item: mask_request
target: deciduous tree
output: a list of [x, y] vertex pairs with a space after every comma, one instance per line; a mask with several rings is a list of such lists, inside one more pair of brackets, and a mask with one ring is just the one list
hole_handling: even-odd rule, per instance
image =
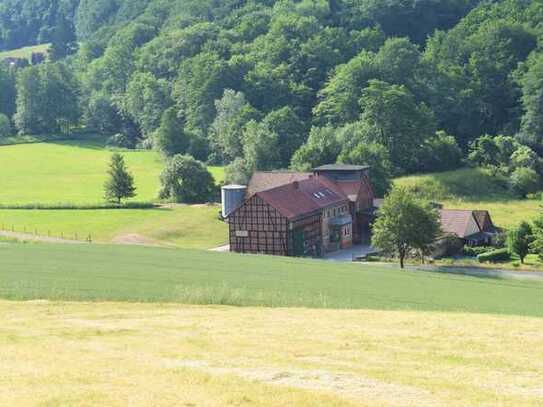
[[205, 203], [212, 199], [215, 188], [214, 179], [202, 162], [195, 160], [192, 156], [179, 154], [172, 157], [168, 162], [160, 177], [161, 185], [161, 189], [159, 194], [159, 198], [181, 203]]
[[404, 268], [405, 259], [411, 251], [416, 250], [423, 253], [428, 253], [440, 233], [440, 226], [437, 212], [428, 205], [416, 198], [414, 194], [403, 188], [395, 188], [385, 199], [383, 204], [379, 210], [379, 214], [373, 229], [372, 246], [391, 254], [398, 256], [401, 268]]
[[417, 103], [413, 95], [405, 86], [393, 85], [377, 80], [371, 80], [368, 87], [364, 89], [361, 101], [362, 109], [361, 121], [366, 128], [365, 139], [369, 142], [381, 144], [387, 148], [393, 165], [397, 173], [415, 171], [420, 167], [417, 160], [418, 154], [426, 141], [435, 133], [436, 125], [433, 113], [426, 105]]
[[532, 229], [529, 223], [523, 222], [513, 229], [508, 232], [507, 239], [507, 243], [509, 248], [511, 252], [518, 255], [522, 263], [524, 263], [525, 257], [529, 254], [530, 250], [530, 246], [532, 243], [534, 238]]

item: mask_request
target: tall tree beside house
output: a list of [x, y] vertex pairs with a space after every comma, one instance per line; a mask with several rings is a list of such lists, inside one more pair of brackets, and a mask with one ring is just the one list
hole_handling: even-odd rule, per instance
[[247, 102], [245, 96], [242, 92], [237, 92], [230, 89], [226, 89], [221, 99], [215, 101], [216, 115], [214, 120], [210, 127], [209, 131], [210, 145], [213, 157], [211, 157], [213, 161], [224, 163], [230, 163], [243, 155], [243, 141], [241, 135], [244, 127], [248, 122], [259, 118], [259, 113], [251, 106]]
[[331, 163], [336, 162], [337, 158], [341, 151], [341, 145], [338, 140], [336, 134], [336, 129], [330, 126], [325, 127], [313, 127], [310, 132], [307, 142], [298, 149], [292, 157], [291, 166], [294, 169], [300, 171], [308, 171], [319, 166]]
[[380, 209], [378, 218], [373, 229], [372, 245], [399, 258], [401, 268], [404, 268], [405, 260], [411, 252], [427, 253], [432, 247], [440, 232], [439, 214], [426, 203], [417, 199], [413, 193], [403, 188], [394, 188], [385, 199]]
[[419, 167], [418, 158], [424, 144], [436, 131], [434, 113], [423, 103], [417, 103], [416, 99], [409, 89], [402, 85], [395, 85], [377, 80], [371, 80], [368, 87], [364, 89], [361, 103], [363, 111], [361, 118], [365, 141], [384, 145], [387, 149], [396, 172], [400, 173], [416, 171]]
[[109, 178], [106, 182], [104, 187], [105, 191], [105, 199], [109, 201], [114, 201], [118, 204], [121, 204], [122, 199], [134, 197], [136, 189], [134, 185], [134, 180], [132, 175], [128, 171], [122, 155], [118, 153], [114, 153], [111, 158], [110, 168], [108, 172]]
[[530, 251], [530, 246], [534, 240], [532, 228], [529, 223], [523, 222], [515, 228], [509, 231], [507, 238], [507, 243], [510, 251], [518, 256], [523, 264], [526, 257]]
[[291, 107], [287, 106], [271, 112], [263, 119], [263, 123], [274, 133], [278, 136], [279, 163], [280, 168], [288, 168], [291, 158], [296, 151], [300, 148], [304, 141], [301, 135], [306, 133], [305, 126], [296, 114]]
[[255, 121], [250, 121], [245, 127], [243, 131], [243, 152], [247, 168], [253, 171], [259, 170], [264, 171], [273, 170], [281, 167], [280, 161], [279, 136], [274, 132], [264, 123], [258, 123]]
[[360, 165], [368, 165], [371, 167], [370, 171], [373, 189], [377, 197], [383, 197], [388, 193], [392, 186], [392, 166], [387, 149], [383, 145], [375, 143], [360, 143], [354, 148], [342, 152], [338, 159], [340, 163]]

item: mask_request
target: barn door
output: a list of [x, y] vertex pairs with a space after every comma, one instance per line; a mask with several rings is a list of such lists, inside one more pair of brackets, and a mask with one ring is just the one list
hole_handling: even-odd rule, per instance
[[300, 257], [304, 256], [305, 252], [305, 248], [304, 244], [305, 240], [305, 234], [303, 229], [296, 229], [293, 233], [293, 246], [294, 256], [299, 257]]

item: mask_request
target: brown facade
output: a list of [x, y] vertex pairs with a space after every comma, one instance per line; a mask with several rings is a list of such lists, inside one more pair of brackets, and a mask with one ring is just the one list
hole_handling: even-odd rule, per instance
[[241, 253], [260, 254], [286, 256], [310, 256], [315, 257], [320, 256], [322, 242], [321, 231], [321, 214], [312, 214], [296, 220], [291, 221], [270, 205], [262, 200], [259, 196], [255, 195], [245, 202], [241, 207], [229, 216], [230, 251]]
[[230, 231], [230, 250], [234, 252], [271, 255], [321, 257], [326, 253], [351, 247], [354, 243], [369, 242], [374, 209], [374, 194], [368, 174], [368, 168], [364, 166], [331, 165], [315, 169], [313, 174], [305, 173], [279, 172], [255, 173], [250, 184], [254, 192], [247, 195], [246, 200], [240, 207], [228, 216]]

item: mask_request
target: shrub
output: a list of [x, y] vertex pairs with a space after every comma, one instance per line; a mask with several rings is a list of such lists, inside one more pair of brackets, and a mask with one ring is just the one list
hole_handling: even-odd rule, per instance
[[367, 255], [365, 259], [366, 262], [384, 262], [387, 260], [381, 257], [376, 255], [375, 255]]
[[160, 192], [160, 198], [173, 201], [179, 203], [205, 203], [212, 199], [216, 188], [213, 177], [202, 162], [195, 160], [191, 155], [181, 155], [179, 154], [174, 156], [169, 160], [167, 165], [160, 177], [162, 188]]
[[500, 249], [478, 255], [477, 258], [480, 263], [484, 263], [489, 262], [491, 263], [504, 262], [511, 260], [511, 254], [508, 249]]
[[510, 187], [513, 193], [521, 198], [525, 198], [528, 194], [537, 192], [540, 186], [540, 177], [537, 172], [532, 169], [528, 168], [518, 168], [511, 174], [510, 181]]
[[473, 247], [465, 245], [463, 249], [463, 254], [466, 256], [472, 257], [476, 257], [482, 254], [495, 250], [496, 249], [492, 247], [482, 246]]
[[108, 147], [116, 147], [121, 148], [132, 149], [135, 147], [136, 143], [135, 139], [127, 135], [122, 133], [118, 133], [108, 138], [107, 142], [106, 143]]

